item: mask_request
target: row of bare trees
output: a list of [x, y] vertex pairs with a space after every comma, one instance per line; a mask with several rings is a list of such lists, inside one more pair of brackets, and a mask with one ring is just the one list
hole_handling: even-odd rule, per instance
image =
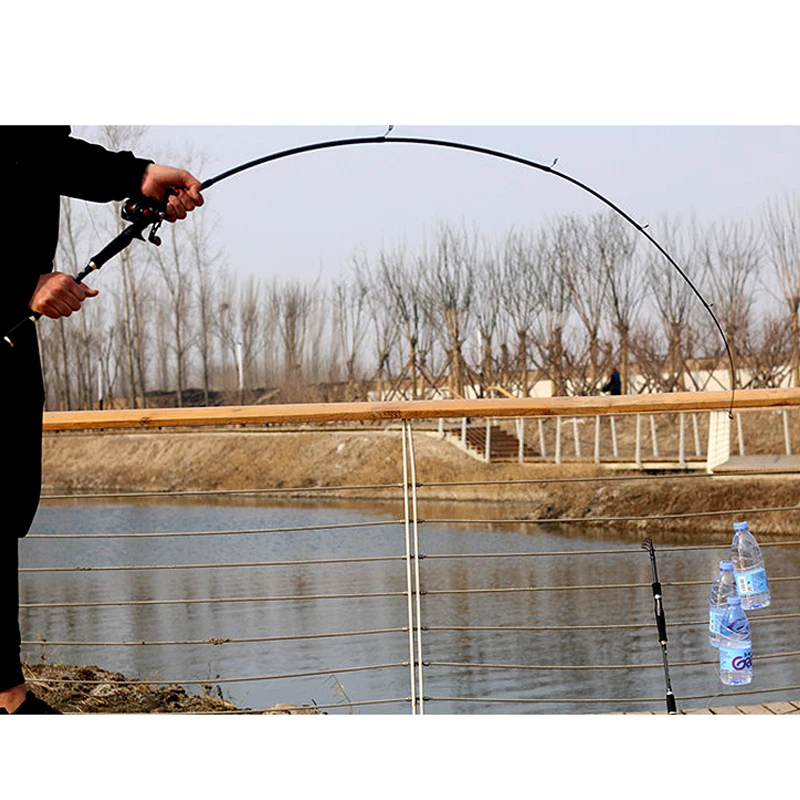
[[[598, 393], [612, 368], [618, 367], [627, 391], [667, 391], [705, 387], [710, 370], [727, 368], [723, 341], [703, 302], [711, 304], [735, 356], [738, 374], [728, 377], [742, 386], [800, 385], [800, 205], [790, 197], [768, 202], [761, 220], [707, 223], [664, 218], [649, 231], [675, 259], [705, 301], [640, 234], [617, 215], [560, 216], [536, 228], [511, 230], [494, 242], [468, 227], [443, 223], [417, 247], [395, 246], [372, 256], [356, 253], [338, 278], [327, 283], [289, 278], [295, 266], [267, 281], [248, 273], [257, 264], [232, 267], [216, 247], [211, 214], [198, 212], [168, 231], [160, 248], [133, 245], [104, 270], [100, 296], [69, 319], [39, 323], [48, 408], [85, 408], [113, 402], [141, 408], [144, 404], [329, 400], [429, 396], [432, 391], [485, 394], [495, 387], [527, 395], [537, 381], [547, 380], [556, 395]], [[116, 214], [86, 216], [83, 205], [64, 200], [58, 269], [73, 273], [82, 267], [81, 254], [123, 225]], [[136, 132], [126, 131], [127, 141], [113, 140], [119, 129], [108, 129], [109, 146], [130, 146]]]

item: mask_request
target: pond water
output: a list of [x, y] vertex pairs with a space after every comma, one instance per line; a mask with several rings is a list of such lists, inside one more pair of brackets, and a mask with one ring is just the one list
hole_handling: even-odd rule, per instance
[[[263, 709], [276, 703], [319, 704], [333, 714], [410, 714], [408, 609], [402, 503], [204, 502], [47, 502], [40, 509], [29, 538], [21, 546], [22, 568], [183, 565], [188, 569], [25, 572], [22, 579], [22, 604], [57, 603], [77, 605], [22, 609], [23, 639], [36, 642], [23, 648], [27, 660], [95, 665], [145, 680], [204, 681], [240, 707]], [[424, 504], [420, 530], [425, 714], [581, 714], [665, 709], [665, 677], [653, 610], [651, 561], [638, 536], [614, 531], [505, 521], [514, 509], [484, 504]], [[730, 539], [700, 536], [690, 539], [653, 535], [669, 633], [668, 652], [672, 687], [681, 708], [798, 699], [798, 656], [780, 656], [798, 649], [797, 613], [800, 609], [800, 547], [764, 545], [773, 596], [771, 607], [750, 614], [754, 635], [754, 680], [752, 686], [733, 690], [720, 684], [706, 634], [708, 591]], [[198, 536], [107, 538], [103, 534], [142, 534], [163, 532], [214, 532]], [[160, 601], [187, 599], [201, 602], [118, 605], [119, 600]], [[121, 641], [202, 643], [115, 646]], [[206, 639], [251, 640], [214, 645]], [[305, 637], [368, 631], [362, 635]], [[85, 538], [57, 538], [63, 534], [83, 534]], [[270, 680], [227, 680], [267, 676]]]

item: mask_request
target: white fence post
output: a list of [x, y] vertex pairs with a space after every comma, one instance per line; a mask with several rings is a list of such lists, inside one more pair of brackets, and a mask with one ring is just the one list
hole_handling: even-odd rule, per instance
[[710, 411], [709, 416], [709, 431], [706, 470], [710, 474], [715, 467], [725, 463], [730, 457], [730, 418], [727, 411]]
[[785, 442], [785, 449], [786, 455], [792, 455], [791, 441], [790, 436], [789, 419], [788, 412], [785, 408], [782, 413], [783, 417], [783, 422]]
[[555, 463], [561, 465], [561, 426], [562, 419], [559, 415], [556, 418], [556, 431], [555, 454]]
[[615, 417], [611, 415], [610, 420], [610, 424], [612, 436], [612, 451], [614, 459], [619, 459], [619, 452]]
[[660, 458], [657, 438], [655, 417], [650, 414], [651, 441], [652, 439], [652, 450], [654, 458]]
[[636, 424], [635, 447], [635, 462], [638, 468], [642, 468], [641, 443], [641, 415], [636, 413]]
[[740, 455], [745, 456], [745, 446], [743, 433], [742, 420], [742, 414], [737, 412], [736, 415], [737, 428], [737, 432], [738, 450]]
[[600, 415], [595, 416], [595, 428], [594, 451], [594, 462], [597, 466], [601, 463], [600, 456], [600, 435], [601, 431], [600, 422]]

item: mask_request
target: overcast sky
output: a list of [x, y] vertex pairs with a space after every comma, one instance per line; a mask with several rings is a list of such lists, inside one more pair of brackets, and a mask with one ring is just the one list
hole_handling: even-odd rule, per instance
[[[355, 252], [370, 256], [403, 242], [413, 251], [439, 222], [463, 223], [498, 241], [509, 228], [534, 226], [551, 216], [567, 213], [587, 214], [607, 210], [600, 201], [565, 181], [531, 168], [478, 154], [431, 146], [399, 143], [345, 147], [292, 156], [233, 176], [207, 189], [205, 206], [199, 212], [217, 225], [212, 241], [225, 252], [230, 267], [243, 275], [332, 279], [341, 276]], [[390, 122], [396, 125], [390, 136], [426, 137], [483, 146], [549, 165], [558, 157], [558, 168], [601, 192], [643, 225], [666, 213], [687, 220], [694, 213], [703, 221], [758, 218], [767, 199], [800, 190], [800, 126], [408, 126], [391, 119], [375, 126], [152, 126], [138, 151], [145, 156], [184, 164], [182, 157], [202, 153], [205, 161], [196, 174], [202, 181], [256, 157], [304, 144], [342, 138], [382, 135]]]

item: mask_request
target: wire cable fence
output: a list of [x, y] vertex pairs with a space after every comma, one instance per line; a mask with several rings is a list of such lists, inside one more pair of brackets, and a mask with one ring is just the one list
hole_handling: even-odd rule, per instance
[[[755, 676], [752, 685], [731, 689], [720, 684], [715, 652], [706, 641], [708, 589], [731, 538], [695, 536], [687, 546], [669, 528], [677, 520], [738, 519], [800, 510], [797, 504], [738, 508], [734, 493], [727, 508], [671, 512], [530, 519], [507, 503], [464, 503], [459, 517], [432, 492], [463, 487], [565, 487], [695, 483], [701, 487], [715, 483], [714, 474], [600, 474], [584, 477], [428, 481], [415, 449], [419, 442], [410, 420], [403, 420], [396, 435], [398, 481], [257, 490], [95, 493], [77, 503], [74, 495], [50, 494], [23, 548], [22, 597], [24, 651], [30, 662], [97, 663], [153, 685], [182, 685], [195, 692], [211, 685], [233, 703], [225, 713], [259, 713], [283, 703], [330, 713], [613, 713], [664, 710], [663, 664], [652, 608], [650, 565], [636, 526], [658, 526], [656, 541], [675, 695], [681, 709], [797, 699], [800, 542], [792, 537], [762, 538], [773, 597], [771, 607], [752, 613]], [[377, 504], [342, 503], [348, 492], [368, 489], [387, 499]], [[255, 504], [237, 505], [244, 495], [258, 497]], [[69, 683], [69, 678], [50, 678], [48, 684]], [[304, 499], [283, 499], [302, 491]]]

